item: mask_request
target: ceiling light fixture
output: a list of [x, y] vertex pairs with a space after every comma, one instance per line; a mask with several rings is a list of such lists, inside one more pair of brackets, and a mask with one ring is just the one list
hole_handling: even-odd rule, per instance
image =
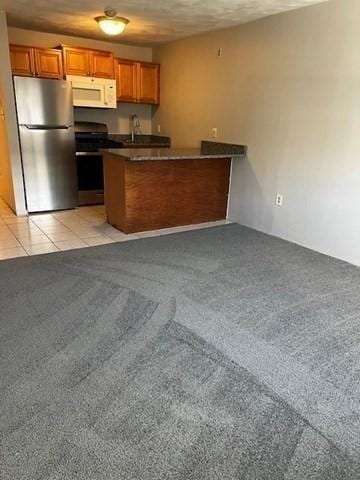
[[129, 20], [125, 18], [117, 16], [116, 10], [108, 8], [104, 10], [105, 15], [101, 16], [95, 17], [95, 21], [98, 22], [99, 26], [103, 32], [109, 35], [117, 35], [122, 33], [129, 22]]

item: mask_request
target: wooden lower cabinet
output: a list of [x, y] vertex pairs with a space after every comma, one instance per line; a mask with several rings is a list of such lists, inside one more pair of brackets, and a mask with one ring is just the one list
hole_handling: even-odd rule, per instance
[[108, 222], [115, 227], [126, 233], [132, 233], [149, 230], [220, 220], [226, 218], [230, 173], [231, 159], [200, 159], [129, 161], [117, 155], [104, 153], [104, 164], [105, 202]]
[[63, 68], [62, 55], [61, 51], [53, 49], [35, 49], [35, 68], [37, 77], [45, 78], [62, 79], [63, 77]]

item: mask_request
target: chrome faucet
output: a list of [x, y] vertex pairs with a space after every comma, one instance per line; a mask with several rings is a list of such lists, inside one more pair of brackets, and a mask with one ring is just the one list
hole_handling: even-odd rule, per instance
[[136, 135], [141, 134], [141, 132], [140, 125], [141, 127], [140, 121], [137, 115], [135, 114], [131, 116], [131, 142], [134, 143]]

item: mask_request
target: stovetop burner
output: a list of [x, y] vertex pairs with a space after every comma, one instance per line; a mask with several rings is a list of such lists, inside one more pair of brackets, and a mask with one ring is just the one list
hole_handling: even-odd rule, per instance
[[103, 148], [114, 148], [121, 147], [122, 143], [112, 140], [108, 138], [108, 130], [106, 124], [91, 122], [75, 122], [75, 132], [76, 152], [96, 152]]

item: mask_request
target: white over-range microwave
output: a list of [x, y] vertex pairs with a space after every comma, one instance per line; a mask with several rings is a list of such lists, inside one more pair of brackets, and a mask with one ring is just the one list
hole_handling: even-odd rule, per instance
[[72, 83], [73, 99], [73, 106], [96, 108], [117, 108], [116, 84], [115, 80], [92, 77], [90, 77], [67, 75], [65, 79]]

